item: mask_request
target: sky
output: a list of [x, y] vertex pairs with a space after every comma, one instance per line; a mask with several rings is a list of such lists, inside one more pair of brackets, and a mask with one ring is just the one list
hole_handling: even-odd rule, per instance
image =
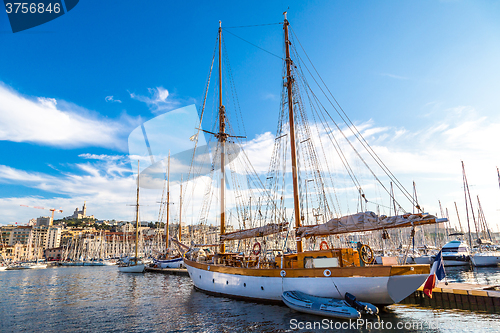
[[[267, 147], [273, 142], [280, 103], [283, 49], [281, 25], [275, 24], [283, 21], [283, 12], [287, 10], [291, 27], [332, 93], [354, 123], [363, 128], [366, 137], [388, 167], [410, 191], [415, 180], [420, 205], [433, 214], [447, 208], [453, 225], [457, 223], [454, 205], [456, 201], [463, 224], [465, 216], [461, 161], [464, 162], [474, 204], [478, 195], [488, 223], [496, 232], [500, 224], [500, 190], [496, 167], [500, 165], [500, 124], [498, 82], [500, 69], [500, 3], [493, 1], [260, 1], [250, 2], [220, 1], [216, 2], [188, 1], [108, 1], [86, 0], [61, 17], [28, 30], [12, 33], [6, 12], [0, 12], [0, 224], [26, 224], [29, 220], [51, 212], [19, 206], [26, 205], [62, 209], [55, 218], [71, 215], [75, 208], [87, 203], [88, 213], [100, 219], [133, 220], [136, 160], [141, 159], [141, 171], [149, 165], [143, 147], [132, 148], [131, 134], [149, 126], [174, 110], [194, 105], [200, 113], [220, 19], [244, 125], [241, 130], [263, 171], [267, 168], [266, 153], [254, 147]], [[148, 189], [142, 198], [143, 219], [156, 221], [162, 189]], [[174, 118], [164, 120], [175, 134], [174, 128], [196, 128], [196, 114], [188, 124]], [[161, 146], [162, 153], [181, 153], [180, 145]], [[151, 138], [153, 148], [161, 145], [161, 138]], [[180, 191], [178, 184], [172, 188], [173, 197]]]

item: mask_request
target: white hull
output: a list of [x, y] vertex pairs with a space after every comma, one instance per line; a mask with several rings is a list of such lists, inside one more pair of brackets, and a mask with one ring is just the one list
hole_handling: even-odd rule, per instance
[[433, 256], [427, 255], [423, 255], [425, 256], [414, 257], [413, 259], [416, 264], [427, 264], [432, 265], [434, 261], [434, 260]]
[[140, 263], [136, 265], [124, 266], [118, 266], [118, 270], [121, 272], [128, 273], [143, 273], [145, 269], [145, 265], [141, 263]]
[[467, 261], [449, 260], [443, 259], [444, 263], [444, 266], [448, 267], [461, 266], [468, 266], [469, 264], [469, 262]]
[[184, 267], [184, 263], [183, 258], [175, 258], [177, 259], [165, 260], [159, 260], [153, 259], [154, 264], [158, 267], [161, 268], [179, 268]]
[[231, 297], [259, 300], [282, 302], [281, 296], [284, 291], [298, 291], [319, 297], [338, 298], [343, 298], [346, 292], [353, 294], [359, 301], [383, 305], [398, 303], [420, 287], [427, 280], [428, 274], [421, 274], [375, 277], [363, 277], [359, 276], [347, 277], [269, 277], [240, 275], [215, 272], [205, 270], [186, 265], [190, 276], [196, 288], [209, 292]]
[[27, 268], [32, 269], [45, 269], [47, 268], [47, 264], [31, 264], [33, 265], [28, 265]]
[[480, 267], [489, 266], [496, 266], [500, 265], [500, 252], [487, 252], [483, 253], [478, 253], [471, 256], [471, 260], [474, 266]]
[[0, 266], [0, 271], [5, 271], [7, 268], [7, 266]]

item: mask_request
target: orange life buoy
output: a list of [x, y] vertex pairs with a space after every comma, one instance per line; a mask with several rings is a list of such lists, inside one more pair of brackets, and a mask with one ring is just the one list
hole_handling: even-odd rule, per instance
[[258, 255], [261, 253], [261, 244], [258, 242], [256, 242], [253, 246], [253, 254], [257, 256]]
[[320, 244], [320, 250], [328, 250], [329, 248], [328, 243], [326, 241], [322, 241]]

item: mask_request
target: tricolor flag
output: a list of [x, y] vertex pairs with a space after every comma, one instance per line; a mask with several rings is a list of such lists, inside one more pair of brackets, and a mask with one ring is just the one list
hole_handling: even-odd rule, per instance
[[436, 256], [433, 265], [431, 269], [430, 274], [426, 281], [424, 285], [423, 292], [432, 299], [432, 291], [436, 284], [436, 280], [439, 281], [445, 278], [444, 262], [443, 261], [442, 256], [442, 252], [440, 251]]

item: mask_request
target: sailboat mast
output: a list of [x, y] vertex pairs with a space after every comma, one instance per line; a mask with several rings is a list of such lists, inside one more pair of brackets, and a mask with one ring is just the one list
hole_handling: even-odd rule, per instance
[[458, 222], [459, 222], [460, 232], [463, 233], [463, 229], [462, 228], [460, 219], [458, 210], [456, 202], [454, 202], [454, 203], [456, 210]]
[[169, 245], [169, 214], [170, 208], [169, 210], [170, 204], [170, 192], [169, 188], [170, 182], [170, 150], [169, 152], [167, 166], [167, 203], [166, 201], [167, 207], [166, 224], [165, 229], [166, 229], [165, 233], [166, 237], [166, 247], [168, 253]]
[[[465, 172], [464, 162], [462, 161], [463, 180], [464, 184], [464, 191], [466, 208], [466, 212], [468, 229], [469, 246], [472, 250], [472, 241], [470, 223], [468, 210], [467, 193], [469, 193], [469, 199], [470, 199], [470, 195], [468, 184]], [[475, 224], [474, 210], [473, 212], [472, 201], [470, 200], [471, 207], [471, 211], [473, 218]]]
[[138, 247], [139, 221], [139, 161], [138, 159], [138, 164], [137, 183], [137, 194], [136, 213], [136, 228], [135, 247], [135, 262], [137, 265], [138, 259]]
[[179, 227], [178, 238], [179, 242], [181, 241], [182, 229], [182, 176], [181, 174], [180, 192], [180, 196], [179, 207], [180, 205], [179, 214]]
[[[298, 229], [301, 225], [301, 219], [299, 201], [299, 194], [298, 173], [296, 153], [295, 128], [294, 125], [293, 97], [292, 90], [293, 79], [291, 73], [291, 68], [292, 62], [290, 56], [288, 27], [289, 23], [287, 20], [287, 12], [284, 12], [284, 20], [285, 46], [286, 52], [287, 86], [289, 117], [290, 136], [291, 148], [292, 176], [293, 185], [295, 225]], [[297, 248], [297, 253], [302, 252], [302, 239], [298, 237], [296, 238]]]
[[[225, 143], [226, 139], [225, 126], [225, 108], [222, 102], [222, 51], [221, 44], [222, 36], [221, 21], [219, 21], [219, 65], [219, 129], [218, 138], [221, 145], [220, 164], [221, 168], [220, 191], [220, 233], [221, 235], [225, 234]], [[223, 241], [220, 245], [220, 253], [225, 253], [225, 245]]]

